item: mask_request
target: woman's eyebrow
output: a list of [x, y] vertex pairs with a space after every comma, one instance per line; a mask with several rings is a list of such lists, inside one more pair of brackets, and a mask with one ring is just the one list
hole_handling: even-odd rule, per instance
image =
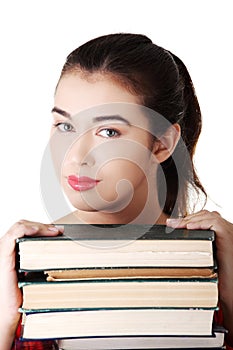
[[119, 115], [109, 115], [105, 116], [98, 116], [93, 118], [93, 122], [111, 121], [119, 121], [124, 123], [130, 126], [131, 125], [129, 121], [126, 119]]
[[[119, 121], [124, 123], [130, 126], [131, 125], [129, 121], [121, 116], [119, 115], [107, 115], [105, 116], [98, 116], [93, 118], [93, 123], [95, 123], [105, 121]], [[57, 113], [65, 117], [70, 119], [72, 118], [71, 114], [55, 106], [52, 110], [51, 112], [53, 113]]]
[[54, 112], [59, 114], [65, 117], [70, 119], [71, 117], [70, 113], [67, 112], [55, 106], [55, 108], [54, 106], [51, 112], [54, 113]]

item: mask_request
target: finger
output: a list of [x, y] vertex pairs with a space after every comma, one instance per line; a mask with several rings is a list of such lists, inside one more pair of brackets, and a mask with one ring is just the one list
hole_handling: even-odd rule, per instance
[[202, 230], [214, 230], [214, 226], [213, 220], [209, 219], [203, 219], [205, 220], [191, 221], [187, 222], [186, 227], [188, 229], [193, 230], [191, 229]]
[[220, 214], [216, 211], [211, 212], [206, 210], [203, 210], [196, 213], [185, 216], [187, 217], [181, 218], [177, 218], [167, 219], [167, 226], [170, 226], [174, 228], [184, 228], [188, 226], [186, 225], [192, 222], [193, 223], [198, 222], [204, 220], [210, 220], [213, 222], [214, 226], [219, 226], [218, 223], [222, 221], [220, 220], [224, 221], [223, 220]]
[[193, 214], [190, 214], [185, 217], [180, 218], [168, 218], [166, 221], [166, 225], [173, 228], [186, 228], [187, 224], [187, 222], [194, 220], [198, 221], [204, 216], [209, 214], [209, 212], [205, 210], [202, 210]]
[[196, 229], [211, 229], [213, 228], [213, 224], [212, 220], [199, 220], [201, 219], [190, 221], [186, 221], [183, 219], [168, 219], [167, 222], [167, 226], [169, 226], [173, 228], [177, 228]]
[[186, 228], [187, 222], [185, 222], [183, 218], [170, 218], [166, 220], [166, 225], [173, 228]]
[[211, 217], [205, 218], [200, 219], [200, 216], [198, 219], [193, 217], [193, 218], [188, 221], [186, 221], [183, 219], [177, 219], [167, 220], [168, 222], [168, 226], [175, 228], [181, 228], [201, 230], [212, 230], [219, 233], [222, 231], [223, 223], [222, 224], [223, 219], [219, 219]]
[[25, 220], [21, 220], [15, 224], [11, 229], [9, 233], [10, 233], [11, 236], [14, 236], [14, 238], [19, 238], [23, 236], [54, 236], [58, 234], [62, 234], [64, 231], [64, 227], [62, 226], [50, 224], [43, 224], [38, 222], [34, 222]]
[[190, 214], [185, 217], [184, 218], [185, 221], [187, 221], [194, 218], [198, 218], [199, 219], [203, 217], [203, 218], [206, 217], [221, 217], [220, 213], [216, 211], [211, 211], [211, 212], [207, 210], [201, 210], [201, 211], [191, 214]]

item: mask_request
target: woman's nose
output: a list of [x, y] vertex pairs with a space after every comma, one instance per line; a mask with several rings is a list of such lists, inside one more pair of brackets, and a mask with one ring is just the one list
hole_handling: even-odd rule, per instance
[[67, 161], [75, 163], [80, 166], [81, 165], [93, 166], [95, 164], [95, 160], [93, 156], [92, 143], [91, 136], [88, 132], [87, 134], [80, 136], [73, 142], [68, 151], [66, 157]]

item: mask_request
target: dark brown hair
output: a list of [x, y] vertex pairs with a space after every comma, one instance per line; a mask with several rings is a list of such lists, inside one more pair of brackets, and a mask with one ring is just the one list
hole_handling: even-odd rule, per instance
[[[159, 113], [171, 123], [179, 123], [181, 127], [181, 138], [172, 156], [162, 163], [158, 175], [158, 192], [160, 201], [162, 202], [162, 196], [159, 191], [160, 183], [165, 176], [167, 188], [167, 193], [163, 210], [167, 215], [186, 215], [189, 210], [191, 191], [197, 194], [203, 193], [206, 199], [206, 193], [196, 173], [193, 163], [193, 157], [197, 141], [201, 131], [202, 121], [200, 108], [190, 76], [185, 66], [181, 60], [169, 51], [152, 43], [150, 39], [144, 35], [123, 33], [102, 36], [92, 40], [75, 49], [68, 57], [62, 71], [61, 76], [70, 72], [81, 71], [85, 73], [99, 73], [110, 74], [134, 94], [140, 97], [141, 104]], [[182, 175], [177, 173], [177, 167], [182, 167]], [[187, 149], [189, 156], [187, 160]]]

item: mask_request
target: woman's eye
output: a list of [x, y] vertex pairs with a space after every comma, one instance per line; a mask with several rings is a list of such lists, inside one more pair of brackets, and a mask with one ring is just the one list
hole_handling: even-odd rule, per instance
[[121, 134], [116, 130], [115, 129], [111, 129], [105, 128], [107, 129], [103, 129], [98, 132], [98, 136], [99, 135], [103, 137], [109, 138], [113, 137], [117, 137]]
[[73, 126], [71, 124], [67, 123], [59, 123], [55, 124], [55, 126], [59, 131], [64, 132], [70, 132], [74, 130]]

